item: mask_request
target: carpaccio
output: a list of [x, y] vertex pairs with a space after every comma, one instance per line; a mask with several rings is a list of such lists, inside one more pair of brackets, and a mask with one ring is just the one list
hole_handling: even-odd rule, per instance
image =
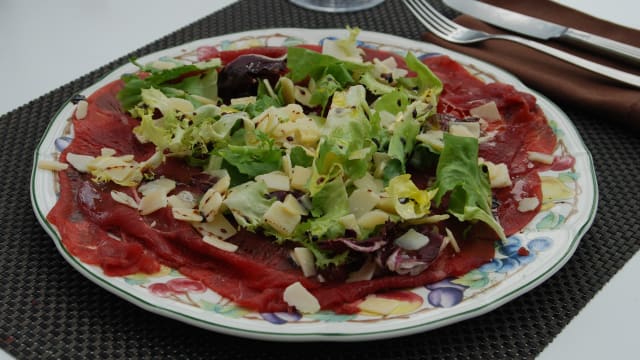
[[[468, 272], [494, 258], [494, 238], [478, 235], [460, 242], [461, 251], [457, 253], [447, 247], [427, 269], [418, 275], [388, 275], [367, 281], [331, 283], [304, 277], [300, 270], [289, 259], [289, 249], [275, 245], [268, 238], [246, 231], [241, 231], [229, 240], [239, 246], [236, 252], [223, 251], [204, 242], [200, 234], [188, 223], [173, 219], [170, 210], [165, 209], [143, 216], [136, 210], [116, 202], [110, 195], [111, 189], [134, 195], [131, 189], [110, 183], [96, 183], [87, 175], [70, 168], [59, 173], [60, 198], [46, 218], [57, 227], [67, 251], [86, 263], [98, 265], [109, 276], [122, 276], [138, 272], [153, 273], [160, 269], [161, 264], [174, 268], [186, 276], [200, 281], [219, 294], [232, 300], [239, 305], [260, 312], [292, 311], [283, 298], [284, 288], [298, 281], [317, 298], [322, 308], [342, 313], [358, 312], [356, 302], [369, 294], [392, 289], [416, 287]], [[538, 211], [517, 212], [518, 199], [535, 197], [541, 200], [541, 186], [538, 174], [539, 167], [528, 160], [527, 153], [531, 151], [551, 154], [556, 146], [556, 138], [534, 97], [501, 83], [484, 83], [447, 56], [433, 56], [422, 59], [445, 85], [438, 106], [438, 112], [464, 117], [480, 102], [494, 101], [505, 120], [491, 125], [496, 133], [494, 141], [480, 145], [480, 156], [487, 160], [508, 165], [513, 186], [492, 192], [497, 204], [496, 214], [507, 235], [515, 233], [532, 220]], [[102, 147], [116, 149], [119, 154], [133, 154], [138, 162], [148, 158], [156, 151], [153, 144], [140, 144], [131, 131], [139, 123], [123, 111], [115, 96], [124, 84], [115, 80], [88, 97], [88, 115], [83, 120], [73, 119], [75, 138], [60, 156], [60, 161], [65, 161], [67, 152], [98, 156]], [[179, 184], [174, 192], [187, 189], [200, 195], [211, 185], [209, 176], [175, 158], [170, 158], [154, 171], [157, 175], [172, 178]], [[212, 51], [201, 52], [201, 60], [219, 56], [225, 65], [241, 54], [251, 53], [277, 57], [286, 54], [286, 48], [275, 47], [222, 52]], [[365, 59], [395, 57], [400, 67], [404, 67], [404, 59], [398, 55], [365, 48]], [[319, 46], [309, 45], [304, 47], [318, 51]]]

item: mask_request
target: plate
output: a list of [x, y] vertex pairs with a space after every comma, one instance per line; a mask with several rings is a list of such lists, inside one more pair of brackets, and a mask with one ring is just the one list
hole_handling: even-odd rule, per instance
[[[217, 332], [249, 338], [280, 341], [357, 341], [396, 337], [430, 330], [489, 312], [540, 284], [563, 266], [572, 255], [594, 219], [597, 205], [597, 185], [591, 156], [569, 118], [551, 101], [527, 88], [512, 75], [487, 63], [430, 44], [374, 32], [362, 31], [359, 37], [361, 45], [405, 54], [408, 50], [421, 57], [436, 53], [447, 54], [487, 81], [499, 81], [515, 85], [517, 89], [534, 94], [559, 139], [559, 145], [554, 155], [566, 160], [565, 165], [541, 174], [543, 187], [543, 210], [519, 233], [512, 236], [497, 248], [494, 260], [458, 278], [451, 278], [432, 285], [378, 295], [377, 300], [391, 305], [385, 314], [362, 313], [347, 315], [324, 312], [303, 316], [289, 313], [258, 313], [239, 307], [195, 281], [185, 278], [175, 270], [166, 267], [154, 275], [136, 274], [124, 277], [110, 277], [103, 274], [100, 268], [82, 263], [66, 250], [55, 227], [46, 220], [46, 215], [57, 201], [57, 185], [55, 173], [36, 167], [40, 159], [54, 160], [74, 136], [69, 120], [75, 107], [70, 101], [63, 105], [51, 122], [35, 151], [30, 188], [33, 208], [39, 222], [51, 237], [62, 256], [78, 271], [94, 283], [138, 306], [154, 313]], [[198, 51], [205, 51], [212, 46], [225, 50], [254, 46], [296, 45], [302, 43], [318, 43], [328, 37], [344, 37], [348, 33], [343, 29], [321, 29], [317, 30], [282, 28], [238, 33], [196, 41], [154, 53], [139, 59], [142, 64], [164, 57], [195, 57]], [[80, 93], [86, 96], [124, 74], [138, 69], [127, 63]]]

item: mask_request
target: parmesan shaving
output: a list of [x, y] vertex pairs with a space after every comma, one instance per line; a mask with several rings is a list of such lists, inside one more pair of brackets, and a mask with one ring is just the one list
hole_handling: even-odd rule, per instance
[[446, 237], [448, 238], [449, 242], [453, 248], [456, 253], [458, 253], [460, 252], [460, 248], [453, 234], [449, 229], [450, 228], [445, 228], [447, 235]]
[[125, 193], [120, 191], [112, 190], [110, 194], [112, 198], [112, 199], [121, 204], [127, 205], [128, 206], [134, 209], [138, 209], [138, 203], [132, 197]]
[[60, 171], [65, 170], [68, 168], [68, 164], [62, 163], [58, 161], [52, 160], [39, 159], [37, 167], [44, 170], [56, 171]]

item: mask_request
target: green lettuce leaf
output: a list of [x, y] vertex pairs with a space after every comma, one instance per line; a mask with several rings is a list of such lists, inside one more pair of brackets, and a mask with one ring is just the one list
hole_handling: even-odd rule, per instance
[[[314, 222], [334, 221], [343, 216], [349, 214], [349, 210], [348, 197], [345, 185], [341, 178], [337, 178], [329, 183], [320, 191], [312, 197], [312, 205], [311, 214]], [[315, 227], [319, 231], [312, 231], [312, 234], [320, 238], [327, 234], [327, 230], [336, 224], [326, 224]], [[337, 225], [343, 228], [342, 225]]]
[[309, 101], [309, 105], [314, 106], [318, 106], [318, 105], [322, 107], [322, 113], [324, 113], [324, 110], [330, 99], [336, 91], [340, 90], [344, 87], [335, 78], [332, 74], [326, 74], [316, 81], [314, 86], [314, 90]]
[[338, 219], [350, 213], [346, 188], [341, 178], [338, 178], [326, 184], [312, 199], [312, 208], [311, 213], [312, 217], [300, 225], [300, 231], [305, 233], [306, 237], [300, 237], [303, 244], [313, 252], [316, 259], [316, 265], [320, 267], [325, 267], [329, 265], [338, 265], [345, 262], [348, 252], [337, 254], [322, 250], [317, 245], [318, 242], [329, 239], [334, 239], [344, 235], [345, 229]]
[[434, 103], [434, 99], [437, 104], [437, 98], [443, 90], [443, 85], [440, 79], [422, 62], [412, 53], [408, 52], [405, 59], [408, 69], [409, 69], [416, 73], [416, 77], [407, 78], [407, 77], [399, 79], [399, 81], [405, 88], [417, 93], [418, 98], [427, 99], [429, 103]]
[[272, 107], [280, 107], [284, 105], [284, 101], [281, 95], [272, 96], [270, 92], [266, 90], [266, 86], [264, 82], [260, 81], [258, 84], [258, 88], [255, 102], [243, 105], [237, 105], [233, 107], [241, 111], [245, 112], [252, 118], [253, 118], [259, 115], [269, 108]]
[[305, 79], [309, 78], [314, 85], [314, 89], [310, 101], [310, 105], [316, 105], [320, 106], [324, 109], [327, 105], [329, 100], [334, 93], [356, 83], [357, 79], [364, 73], [371, 68], [372, 65], [341, 60], [335, 57], [298, 47], [292, 47], [288, 49], [287, 61], [287, 65], [290, 71], [289, 75], [294, 82], [299, 82]]
[[[143, 89], [156, 88], [171, 97], [177, 97], [186, 98], [190, 95], [196, 95], [208, 98], [213, 101], [217, 101], [217, 73], [216, 69], [221, 65], [220, 59], [212, 59], [210, 61], [186, 65], [179, 65], [169, 69], [160, 70], [156, 69], [151, 66], [142, 66], [138, 64], [133, 60], [131, 61], [143, 71], [150, 74], [143, 79], [137, 74], [126, 74], [121, 77], [125, 84], [123, 89], [116, 95], [125, 110], [130, 110], [142, 101], [141, 90]], [[197, 106], [201, 104], [193, 104]]]
[[433, 199], [438, 207], [444, 196], [449, 193], [448, 212], [453, 215], [461, 221], [481, 221], [490, 226], [502, 240], [506, 239], [503, 229], [492, 215], [491, 206], [491, 190], [488, 175], [478, 163], [478, 140], [474, 138], [444, 134], [444, 148], [440, 156], [436, 172], [436, 181], [432, 189], [438, 189]]
[[224, 203], [230, 211], [240, 226], [253, 231], [262, 224], [264, 215], [271, 206], [275, 199], [269, 197], [268, 189], [264, 181], [250, 181], [237, 186], [230, 189]]
[[[137, 137], [145, 142], [152, 142], [158, 148], [162, 150], [168, 149], [172, 152], [185, 152], [190, 150], [188, 146], [182, 141], [189, 125], [188, 121], [179, 120], [177, 116], [177, 111], [173, 106], [166, 95], [159, 90], [154, 88], [141, 89], [140, 94], [140, 99], [146, 106], [136, 106], [130, 111], [134, 116], [141, 119], [140, 125], [132, 130]], [[154, 119], [154, 115], [156, 108], [163, 116], [158, 119]]]
[[410, 174], [404, 174], [391, 179], [386, 189], [387, 193], [391, 196], [394, 201], [394, 206], [397, 213], [401, 218], [406, 220], [419, 218], [429, 214], [431, 202], [433, 196], [437, 190], [428, 191], [419, 189], [413, 182]]
[[392, 159], [396, 159], [400, 161], [404, 170], [405, 167], [406, 159], [412, 152], [416, 141], [416, 137], [420, 132], [420, 123], [414, 118], [410, 116], [404, 116], [400, 122], [395, 124], [392, 135], [389, 141], [388, 149], [388, 153]]
[[256, 131], [258, 143], [254, 145], [228, 145], [219, 149], [214, 150], [214, 154], [224, 159], [227, 163], [235, 168], [240, 173], [253, 177], [281, 169], [283, 151], [275, 145], [273, 139], [269, 138], [266, 134]]
[[346, 27], [349, 32], [349, 37], [334, 40], [330, 39], [324, 39], [322, 51], [325, 54], [330, 55], [345, 61], [358, 63], [362, 63], [362, 51], [358, 47], [357, 38], [360, 32], [360, 28], [352, 28], [348, 26]]
[[332, 105], [324, 125], [324, 132], [317, 149], [313, 165], [313, 172], [310, 184], [311, 196], [315, 195], [325, 184], [340, 176], [344, 175], [352, 179], [357, 179], [365, 175], [370, 166], [372, 157], [377, 148], [371, 137], [371, 125], [368, 119], [367, 114], [369, 109], [365, 98], [366, 94], [365, 90], [361, 85], [357, 85], [344, 92], [338, 92], [334, 95]]
[[287, 67], [289, 67], [291, 79], [295, 82], [299, 82], [309, 77], [317, 80], [325, 75], [330, 74], [343, 86], [350, 83], [355, 83], [351, 73], [355, 72], [359, 73], [363, 73], [371, 67], [371, 65], [344, 61], [332, 56], [323, 54], [300, 47], [289, 47], [287, 54]]
[[280, 244], [291, 242], [298, 244], [307, 248], [313, 253], [315, 259], [315, 263], [318, 268], [325, 268], [333, 265], [338, 266], [344, 264], [348, 259], [349, 251], [336, 252], [322, 248], [320, 245], [323, 241], [343, 236], [345, 231], [344, 226], [339, 223], [338, 219], [349, 213], [346, 187], [342, 179], [338, 178], [331, 182], [312, 198], [312, 211], [311, 216], [297, 226], [292, 236], [284, 236], [267, 228], [265, 232], [276, 238], [276, 242]]
[[[233, 132], [247, 117], [246, 113], [241, 112], [221, 114], [221, 110], [216, 105], [206, 105], [197, 109], [194, 116], [190, 114], [181, 114], [166, 95], [156, 88], [141, 89], [142, 105], [134, 107], [130, 112], [141, 119], [140, 125], [134, 128], [134, 134], [144, 142], [151, 142], [161, 150], [168, 149], [171, 153], [198, 156], [208, 154], [215, 143], [221, 142], [225, 143], [230, 141]], [[155, 109], [164, 115], [159, 118], [155, 119]]]
[[292, 166], [296, 166], [309, 167], [313, 164], [313, 157], [308, 155], [302, 147], [296, 146], [291, 149], [290, 154], [290, 158]]

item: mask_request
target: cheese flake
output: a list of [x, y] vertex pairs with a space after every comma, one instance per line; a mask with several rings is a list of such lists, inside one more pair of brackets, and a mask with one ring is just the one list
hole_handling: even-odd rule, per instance
[[320, 309], [320, 305], [317, 299], [299, 282], [295, 282], [287, 287], [284, 291], [283, 296], [284, 301], [291, 306], [296, 308], [299, 312], [304, 313], [317, 313]]

